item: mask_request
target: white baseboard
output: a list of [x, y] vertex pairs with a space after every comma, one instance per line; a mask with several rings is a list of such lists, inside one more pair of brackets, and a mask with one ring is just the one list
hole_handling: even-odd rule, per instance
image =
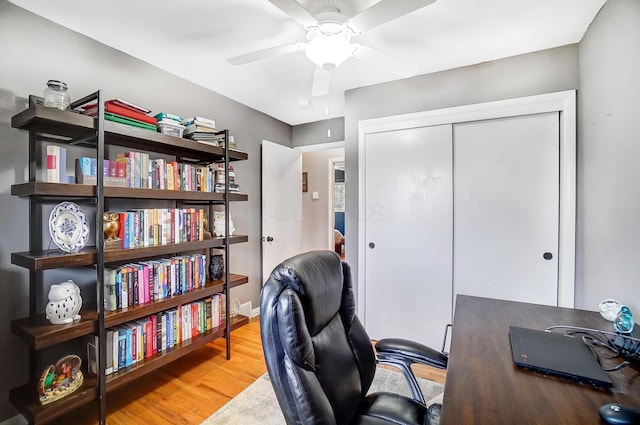
[[260, 307], [257, 307], [253, 309], [252, 308], [250, 318], [256, 317], [260, 315]]
[[250, 317], [251, 317], [252, 302], [248, 301], [239, 305], [238, 313], [243, 316]]
[[16, 416], [9, 418], [4, 421], [0, 422], [0, 425], [28, 425], [28, 421], [21, 415], [16, 415]]
[[260, 307], [252, 308], [252, 303], [253, 302], [249, 301], [248, 302], [242, 303], [239, 308], [239, 311], [238, 311], [240, 315], [252, 318], [260, 315]]

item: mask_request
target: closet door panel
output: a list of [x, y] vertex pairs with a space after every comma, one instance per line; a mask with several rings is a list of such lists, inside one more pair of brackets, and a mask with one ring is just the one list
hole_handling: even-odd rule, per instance
[[366, 183], [365, 227], [366, 231], [365, 300], [365, 327], [372, 338], [397, 337], [409, 338], [434, 347], [441, 347], [445, 324], [451, 322], [452, 287], [452, 125], [397, 130], [367, 135], [365, 146]]
[[559, 114], [555, 112], [510, 118], [455, 124], [453, 132], [454, 156], [454, 240], [453, 271], [454, 293], [553, 305], [557, 305], [558, 275], [559, 183]]

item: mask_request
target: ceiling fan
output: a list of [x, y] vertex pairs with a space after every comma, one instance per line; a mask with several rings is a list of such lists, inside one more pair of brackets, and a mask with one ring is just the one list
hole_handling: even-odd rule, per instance
[[347, 1], [335, 0], [327, 0], [325, 5], [317, 9], [313, 14], [295, 0], [268, 0], [289, 16], [307, 31], [307, 42], [298, 42], [257, 51], [227, 59], [231, 64], [240, 65], [289, 53], [304, 51], [309, 60], [316, 64], [312, 88], [312, 96], [323, 96], [329, 92], [331, 72], [350, 57], [382, 67], [404, 78], [414, 75], [418, 67], [412, 63], [368, 46], [352, 42], [352, 38], [356, 37], [364, 32], [431, 4], [436, 0], [382, 0], [349, 18], [342, 13], [340, 3], [351, 3]]

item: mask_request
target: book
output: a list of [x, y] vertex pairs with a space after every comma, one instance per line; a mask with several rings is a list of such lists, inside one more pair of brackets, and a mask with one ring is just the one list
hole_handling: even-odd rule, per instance
[[106, 103], [110, 103], [112, 104], [121, 106], [129, 109], [135, 111], [145, 114], [147, 114], [151, 112], [151, 110], [146, 108], [141, 107], [137, 105], [131, 103], [119, 98], [115, 98], [117, 99], [112, 99], [106, 102]]
[[88, 368], [89, 375], [94, 377], [98, 375], [98, 356], [99, 354], [97, 348], [99, 345], [99, 340], [98, 336], [93, 336], [94, 342], [87, 342], [87, 355], [88, 365], [87, 370]]
[[189, 134], [201, 132], [208, 133], [213, 133], [217, 132], [217, 129], [197, 122], [195, 122], [185, 126], [184, 133], [185, 134]]
[[153, 355], [157, 354], [158, 350], [158, 346], [157, 342], [158, 338], [157, 336], [158, 328], [158, 319], [157, 315], [152, 315], [150, 316], [151, 326], [151, 343], [152, 355]]
[[182, 125], [187, 125], [191, 124], [196, 123], [200, 125], [216, 129], [215, 122], [215, 120], [199, 116], [194, 116], [182, 120]]
[[117, 309], [116, 286], [116, 270], [112, 268], [104, 268], [104, 289], [105, 293], [104, 298], [104, 302], [105, 310], [110, 311], [114, 311]]
[[58, 178], [57, 183], [70, 183], [67, 177], [66, 166], [66, 148], [62, 147], [59, 147], [58, 159], [58, 163], [57, 167], [58, 171]]
[[[105, 112], [111, 113], [151, 124], [156, 125], [157, 121], [156, 118], [126, 107], [121, 106], [118, 104], [108, 100], [105, 104]], [[97, 116], [97, 105], [94, 105], [90, 108], [88, 108], [83, 111], [83, 114], [91, 116]]]
[[[126, 367], [127, 345], [127, 334], [125, 326], [119, 326], [113, 331], [118, 334], [117, 345], [117, 366], [118, 370], [124, 369]], [[115, 354], [115, 347], [114, 352]]]
[[105, 119], [111, 121], [133, 126], [138, 127], [156, 132], [156, 126], [141, 121], [126, 117], [115, 114], [105, 112]]
[[112, 371], [116, 373], [119, 369], [120, 359], [119, 357], [120, 349], [119, 343], [120, 339], [120, 334], [118, 329], [113, 329], [109, 331], [112, 333]]
[[159, 123], [160, 122], [164, 120], [168, 120], [173, 123], [181, 124], [183, 120], [183, 117], [174, 114], [163, 112], [161, 112], [155, 115], [155, 117]]
[[[105, 105], [109, 104], [118, 106], [133, 111], [143, 114], [148, 114], [152, 111], [150, 109], [144, 108], [119, 98], [111, 99], [112, 100], [105, 101]], [[94, 100], [87, 103], [79, 106], [77, 109], [84, 113], [88, 115], [87, 111], [97, 108], [97, 104]]]
[[46, 145], [46, 172], [44, 180], [47, 182], [58, 183], [60, 178], [60, 164], [59, 160], [60, 152], [60, 147], [56, 145]]
[[109, 375], [109, 374], [113, 373], [113, 330], [107, 330], [106, 335], [106, 361], [105, 374]]
[[95, 158], [85, 157], [80, 157], [75, 160], [76, 167], [76, 180], [80, 176], [94, 176], [93, 171], [95, 167], [93, 167], [92, 162], [95, 161]]

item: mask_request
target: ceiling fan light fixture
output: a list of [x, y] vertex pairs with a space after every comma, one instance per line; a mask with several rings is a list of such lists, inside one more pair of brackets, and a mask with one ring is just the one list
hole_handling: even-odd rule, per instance
[[310, 33], [310, 39], [305, 50], [306, 56], [311, 61], [321, 68], [329, 71], [334, 69], [351, 57], [355, 48], [350, 42], [350, 34], [345, 31], [335, 34], [323, 34], [321, 33], [313, 35]]

